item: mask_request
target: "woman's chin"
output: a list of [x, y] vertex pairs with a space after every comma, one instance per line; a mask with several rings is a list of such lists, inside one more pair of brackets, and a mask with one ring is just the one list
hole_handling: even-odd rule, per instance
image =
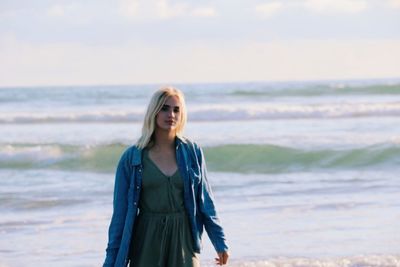
[[174, 125], [170, 125], [170, 126], [159, 127], [160, 130], [164, 131], [171, 132], [176, 130], [176, 127]]

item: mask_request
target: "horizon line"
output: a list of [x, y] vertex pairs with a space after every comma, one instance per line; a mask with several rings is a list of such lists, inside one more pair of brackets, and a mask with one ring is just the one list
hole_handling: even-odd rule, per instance
[[307, 79], [269, 80], [259, 80], [237, 81], [227, 81], [203, 82], [205, 81], [197, 82], [150, 82], [128, 83], [109, 83], [99, 84], [93, 83], [83, 84], [73, 83], [64, 85], [60, 84], [49, 84], [27, 85], [0, 85], [0, 89], [30, 88], [47, 88], [78, 87], [114, 87], [137, 86], [154, 86], [175, 85], [179, 86], [180, 85], [198, 85], [205, 84], [203, 85], [220, 84], [246, 84], [269, 83], [312, 83], [321, 82], [325, 83], [332, 82], [378, 82], [400, 82], [400, 76], [398, 77], [368, 78], [347, 78], [327, 79]]

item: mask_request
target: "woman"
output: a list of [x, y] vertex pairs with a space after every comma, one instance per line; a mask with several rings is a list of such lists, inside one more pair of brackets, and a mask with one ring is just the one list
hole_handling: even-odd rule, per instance
[[182, 136], [187, 117], [183, 93], [178, 89], [171, 87], [165, 87], [155, 92], [147, 109], [142, 130], [142, 135], [135, 146], [128, 148], [122, 155], [117, 167], [114, 191], [113, 213], [109, 229], [109, 240], [106, 252], [106, 258], [103, 266], [127, 266], [130, 260], [130, 266], [141, 267], [166, 266], [170, 267], [191, 266], [200, 266], [199, 257], [203, 228], [205, 228], [218, 255], [215, 259], [218, 266], [226, 264], [229, 256], [225, 236], [217, 215], [210, 186], [207, 181], [207, 171], [202, 149], [196, 144]]

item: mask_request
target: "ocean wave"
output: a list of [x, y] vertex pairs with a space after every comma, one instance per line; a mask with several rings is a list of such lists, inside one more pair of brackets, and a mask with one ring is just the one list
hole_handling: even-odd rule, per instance
[[[204, 148], [208, 166], [211, 171], [222, 172], [253, 173], [279, 173], [322, 170], [327, 169], [355, 169], [399, 166], [400, 158], [400, 147], [392, 144], [385, 144], [354, 148], [349, 148], [337, 150], [331, 149], [316, 149], [310, 150], [302, 148], [296, 148], [265, 144], [261, 145], [251, 144], [232, 144]], [[94, 172], [113, 172], [120, 156], [127, 146], [120, 144], [115, 144], [95, 146], [81, 146], [49, 144], [41, 145], [6, 145], [0, 146], [0, 168], [23, 169], [38, 168], [43, 169], [76, 170]]]
[[[188, 116], [191, 121], [234, 121], [251, 120], [292, 119], [315, 118], [319, 119], [369, 117], [400, 116], [400, 102], [385, 102], [383, 103], [338, 103], [316, 104], [265, 103], [239, 104], [222, 104], [195, 106], [190, 109]], [[106, 111], [102, 110], [91, 112], [87, 112], [83, 111], [79, 112], [61, 112], [54, 110], [46, 112], [9, 112], [0, 114], [0, 123], [56, 123], [60, 122], [64, 123], [75, 122], [109, 122], [113, 123], [124, 122], [142, 122], [145, 113], [137, 111]]]
[[400, 95], [400, 83], [374, 84], [366, 84], [348, 83], [338, 82], [340, 83], [322, 84], [294, 84], [290, 86], [286, 85], [264, 86], [259, 86], [252, 88], [242, 88], [231, 91], [230, 95], [234, 96], [249, 97], [297, 97], [320, 96], [329, 96], [352, 95]]
[[120, 110], [122, 111], [107, 111], [85, 112], [84, 111], [78, 112], [74, 111], [66, 112], [48, 111], [50, 112], [12, 112], [0, 114], [0, 123], [43, 123], [76, 122], [127, 122], [142, 121], [144, 114], [141, 112], [132, 112], [126, 111]]

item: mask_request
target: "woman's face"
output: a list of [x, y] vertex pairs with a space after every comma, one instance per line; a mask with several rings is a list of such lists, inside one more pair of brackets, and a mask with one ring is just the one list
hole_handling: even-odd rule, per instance
[[178, 97], [176, 96], [171, 96], [166, 99], [166, 101], [159, 112], [156, 116], [156, 128], [163, 130], [170, 131], [174, 131], [177, 127], [179, 124], [181, 116], [181, 104]]

